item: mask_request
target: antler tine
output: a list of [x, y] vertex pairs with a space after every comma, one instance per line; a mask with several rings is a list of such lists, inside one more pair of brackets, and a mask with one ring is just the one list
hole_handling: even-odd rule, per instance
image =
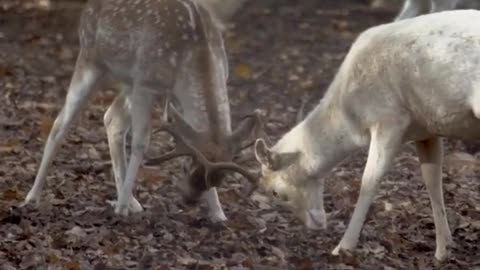
[[240, 174], [246, 178], [250, 182], [255, 185], [257, 184], [257, 177], [245, 169], [238, 165], [232, 162], [211, 162], [197, 149], [191, 145], [187, 142], [172, 129], [166, 125], [165, 131], [169, 132], [176, 139], [181, 142], [184, 147], [190, 151], [185, 151], [185, 155], [189, 155], [194, 156], [197, 160], [205, 169], [205, 180], [208, 187], [212, 187], [210, 177], [214, 172], [222, 170], [229, 170], [234, 171]]
[[268, 145], [271, 145], [272, 143], [270, 138], [266, 132], [265, 127], [266, 127], [265, 114], [260, 110], [255, 110], [255, 115], [257, 119], [258, 123], [257, 121], [258, 124], [256, 128], [256, 133], [257, 137], [264, 139]]
[[206, 171], [205, 178], [208, 180], [213, 172], [224, 170], [230, 170], [236, 172], [240, 174], [244, 177], [251, 183], [255, 185], [257, 185], [258, 181], [257, 182], [258, 177], [242, 167], [232, 162], [218, 162], [212, 163], [208, 162], [210, 163], [205, 165]]
[[[185, 121], [181, 115], [172, 103], [170, 97], [167, 97], [165, 101], [165, 106], [164, 111], [162, 117], [162, 122], [161, 126], [154, 131], [154, 133], [162, 132], [166, 132], [170, 134], [173, 138], [176, 143], [175, 149], [161, 156], [149, 159], [143, 165], [150, 166], [158, 165], [164, 162], [178, 157], [187, 156], [195, 156], [201, 153], [198, 151], [194, 152], [194, 147], [186, 142], [184, 138], [189, 138], [193, 139], [198, 138], [203, 135], [199, 133]], [[173, 118], [175, 126], [170, 122], [170, 118]]]
[[[176, 157], [187, 156], [192, 156], [196, 158], [198, 162], [204, 166], [205, 170], [205, 178], [207, 186], [210, 187], [210, 176], [215, 172], [221, 170], [229, 170], [234, 171], [242, 175], [250, 182], [256, 186], [257, 182], [257, 177], [245, 169], [234, 163], [230, 162], [211, 162], [195, 147], [185, 140], [175, 128], [166, 120], [157, 131], [164, 131], [170, 134], [174, 139], [176, 143], [176, 149], [171, 151], [168, 153], [159, 157], [148, 160], [145, 164], [148, 165], [158, 165], [158, 164]], [[180, 119], [184, 121], [172, 105], [168, 106], [168, 102], [167, 100], [168, 111], [172, 110], [176, 119]], [[163, 115], [168, 119], [168, 112]]]
[[[177, 128], [182, 131], [182, 132], [186, 137], [193, 138], [197, 138], [201, 134], [195, 130], [190, 124], [186, 122], [182, 116], [175, 107], [172, 103], [169, 97], [167, 97], [165, 102], [165, 106], [162, 118], [163, 123], [167, 123], [169, 122], [169, 118], [172, 117], [175, 122]], [[157, 133], [163, 131], [164, 131], [161, 126], [160, 128], [156, 129], [153, 133]]]
[[173, 129], [169, 126], [164, 126], [163, 129], [171, 134], [177, 142], [181, 143], [182, 146], [186, 148], [183, 154], [188, 155], [195, 157], [200, 164], [205, 168], [205, 180], [208, 187], [212, 187], [210, 177], [214, 172], [222, 170], [229, 170], [234, 171], [240, 174], [246, 178], [250, 182], [256, 186], [257, 184], [257, 177], [245, 169], [234, 163], [230, 162], [211, 162], [196, 148], [190, 144], [181, 136]]
[[167, 96], [165, 99], [165, 103], [162, 119], [163, 123], [168, 123], [168, 118], [169, 114], [168, 113], [168, 109], [170, 102], [170, 96]]
[[251, 183], [251, 187], [246, 191], [246, 197], [249, 197], [258, 187], [258, 177], [247, 170], [238, 165], [234, 163], [228, 162], [219, 162], [215, 163], [211, 163], [205, 166], [205, 178], [207, 187], [212, 186], [210, 181], [210, 177], [214, 172], [224, 170], [230, 170], [236, 172], [240, 174]]
[[170, 113], [175, 122], [176, 127], [180, 130], [185, 137], [190, 138], [200, 138], [198, 137], [202, 135], [196, 130], [188, 123], [185, 120], [172, 103], [167, 103], [168, 108], [166, 108], [167, 112]]
[[187, 156], [190, 154], [188, 153], [183, 151], [179, 151], [176, 149], [175, 149], [161, 156], [149, 159], [146, 161], [144, 163], [145, 166], [151, 166], [158, 165], [162, 163], [178, 157]]
[[305, 112], [305, 108], [307, 104], [308, 100], [308, 96], [306, 95], [304, 95], [301, 99], [301, 104], [297, 113], [296, 120], [297, 125], [299, 123], [303, 120]]
[[186, 156], [190, 156], [192, 155], [189, 147], [185, 147], [185, 144], [183, 139], [173, 127], [168, 123], [163, 123], [161, 127], [156, 130], [156, 132], [164, 131], [170, 134], [173, 138], [176, 143], [175, 149], [165, 154], [158, 157], [152, 158], [144, 162], [144, 165], [151, 166], [158, 165], [166, 161], [179, 157]]
[[[166, 161], [179, 157], [186, 156], [190, 155], [189, 151], [184, 146], [183, 148], [181, 144], [175, 145], [175, 149], [165, 154], [158, 157], [152, 158], [144, 162], [144, 165], [151, 166], [158, 165]], [[181, 141], [181, 136], [175, 131], [169, 122], [169, 108], [174, 109], [170, 102], [170, 97], [167, 96], [165, 100], [165, 106], [164, 111], [162, 117], [162, 124], [160, 128], [156, 129], [154, 133], [164, 131], [170, 134], [174, 139], [177, 143], [180, 139]], [[179, 114], [175, 109], [174, 116], [179, 117], [175, 113]]]
[[255, 140], [251, 141], [246, 144], [239, 143], [240, 140], [244, 140], [252, 135], [252, 130], [255, 137], [259, 137], [265, 139], [270, 144], [270, 140], [268, 136], [265, 131], [265, 122], [264, 115], [265, 113], [261, 110], [258, 109], [253, 112], [244, 116], [240, 119], [240, 123], [233, 133], [230, 138], [232, 143], [239, 146], [235, 149], [235, 153], [240, 152], [254, 144]]

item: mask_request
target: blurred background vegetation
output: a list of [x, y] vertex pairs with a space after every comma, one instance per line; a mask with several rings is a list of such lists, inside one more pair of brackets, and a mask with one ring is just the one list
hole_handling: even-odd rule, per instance
[[[10, 10], [14, 8], [29, 9], [42, 9], [61, 8], [78, 5], [88, 0], [0, 0], [0, 9], [4, 11]], [[403, 0], [357, 0], [360, 2], [368, 2], [371, 6], [376, 8], [383, 7], [400, 6]], [[255, 0], [258, 1], [269, 1], [273, 5], [277, 2], [273, 0]], [[318, 0], [321, 1], [327, 1], [325, 0]]]
[[[11, 11], [9, 10], [42, 9], [46, 10], [53, 9], [74, 8], [89, 0], [0, 0], [0, 12]], [[373, 8], [401, 9], [400, 8], [404, 0], [357, 0], [358, 2], [362, 2], [368, 4]], [[459, 5], [459, 8], [480, 8], [480, 0], [462, 0]], [[224, 6], [228, 0], [204, 0], [214, 3], [219, 3]], [[279, 3], [279, 1], [271, 0], [254, 0], [257, 1], [261, 1], [270, 2], [271, 5], [275, 5]], [[301, 0], [295, 0], [300, 3], [301, 3]], [[318, 0], [321, 1], [329, 1], [327, 0]], [[234, 0], [229, 2], [235, 2]], [[237, 0], [240, 1], [244, 0]], [[249, 1], [253, 0], [246, 0]]]

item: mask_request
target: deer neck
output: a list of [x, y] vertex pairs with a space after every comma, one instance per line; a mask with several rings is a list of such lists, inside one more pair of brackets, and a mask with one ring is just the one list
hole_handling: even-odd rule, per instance
[[293, 171], [301, 170], [310, 177], [316, 179], [323, 176], [352, 151], [359, 147], [355, 137], [356, 132], [350, 124], [344, 110], [335, 102], [336, 97], [327, 94], [324, 98], [306, 118], [282, 138], [274, 148], [280, 152], [300, 152], [299, 158], [294, 165], [297, 169]]
[[180, 69], [181, 74], [174, 89], [175, 94], [181, 105], [185, 119], [195, 130], [206, 134], [210, 142], [222, 146], [227, 145], [227, 139], [231, 134], [231, 128], [230, 109], [226, 84], [228, 71], [228, 64], [221, 34], [215, 24], [214, 20], [204, 8], [198, 8], [199, 17], [202, 39], [205, 43], [197, 45], [190, 53], [185, 55]]
[[[202, 80], [202, 91], [205, 96], [206, 111], [212, 140], [218, 144], [223, 145], [227, 143], [227, 139], [231, 134], [231, 125], [229, 101], [227, 89], [228, 63], [225, 51], [222, 34], [216, 26], [215, 17], [207, 15], [208, 11], [199, 9], [199, 12], [205, 16], [200, 16], [207, 42], [207, 47], [208, 53], [205, 55], [203, 68], [207, 79]], [[201, 65], [198, 69], [202, 69]]]
[[[230, 108], [228, 100], [228, 95], [225, 83], [222, 83], [223, 78], [216, 78], [212, 80], [205, 78], [212, 78], [210, 71], [204, 70], [203, 72], [185, 77], [185, 80], [180, 80], [174, 92], [175, 97], [181, 108], [183, 116], [186, 122], [196, 130], [201, 133], [206, 134], [210, 141], [216, 143], [220, 143], [231, 134], [231, 129]], [[207, 63], [204, 67], [211, 65]]]

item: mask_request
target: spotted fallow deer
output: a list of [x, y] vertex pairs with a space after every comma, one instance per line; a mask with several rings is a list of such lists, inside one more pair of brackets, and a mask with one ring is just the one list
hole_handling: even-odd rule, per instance
[[[115, 213], [125, 215], [143, 210], [142, 205], [132, 196], [132, 189], [150, 139], [152, 109], [157, 102], [169, 100], [166, 111], [176, 121], [171, 124], [165, 116], [161, 130], [169, 132], [177, 140], [176, 150], [153, 160], [152, 165], [180, 156], [193, 156], [193, 161], [183, 166], [187, 173], [185, 195], [188, 199], [197, 201], [203, 197], [209, 206], [210, 216], [214, 221], [226, 220], [215, 187], [222, 175], [219, 170], [233, 170], [253, 181], [253, 176], [231, 161], [246, 143], [243, 139], [251, 136], [254, 130], [259, 130], [260, 116], [257, 112], [246, 116], [235, 130], [231, 130], [231, 116], [226, 84], [228, 73], [228, 63], [221, 34], [208, 10], [195, 1], [187, 0], [89, 0], [82, 13], [79, 27], [80, 49], [64, 106], [57, 117], [47, 140], [39, 170], [33, 186], [26, 197], [24, 204], [34, 202], [38, 205], [49, 167], [61, 142], [72, 122], [82, 109], [100, 81], [108, 77], [124, 86], [105, 114], [104, 119], [118, 198], [115, 203]], [[130, 158], [127, 165], [125, 149], [125, 137], [130, 128], [132, 135]]]
[[402, 8], [400, 12], [394, 20], [401, 20], [414, 17], [422, 14], [433, 13], [442, 11], [451, 10], [455, 8], [459, 1], [460, 0], [405, 0]]
[[337, 247], [333, 250], [333, 254], [339, 254], [340, 250], [350, 250], [355, 248], [369, 208], [378, 189], [380, 180], [387, 170], [402, 144], [409, 141], [415, 141], [422, 174], [430, 197], [436, 234], [436, 247], [435, 256], [439, 261], [447, 257], [447, 246], [452, 239], [446, 216], [442, 188], [442, 137], [458, 138], [468, 140], [480, 139], [480, 11], [468, 10], [459, 10], [430, 14], [374, 27], [363, 32], [354, 42], [320, 103], [298, 124], [287, 133], [271, 148], [262, 138], [255, 142], [255, 154], [262, 167], [262, 175], [259, 185], [274, 199], [291, 206], [308, 227], [314, 229], [327, 227], [323, 202], [323, 177], [337, 164], [356, 150], [368, 147], [368, 157], [362, 178], [359, 196], [354, 212], [346, 231]]

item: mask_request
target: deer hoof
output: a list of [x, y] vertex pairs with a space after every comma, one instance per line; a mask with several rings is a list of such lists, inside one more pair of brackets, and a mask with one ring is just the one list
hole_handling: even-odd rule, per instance
[[33, 192], [31, 190], [27, 195], [23, 202], [21, 203], [20, 203], [19, 207], [24, 207], [28, 205], [34, 205], [35, 207], [39, 207], [40, 203], [40, 196]]
[[438, 247], [435, 253], [435, 259], [440, 262], [442, 262], [446, 260], [448, 256], [448, 253], [446, 249], [438, 249]]
[[210, 213], [209, 216], [210, 221], [215, 224], [216, 223], [222, 223], [228, 220], [224, 213], [222, 212], [212, 212], [214, 213]]
[[337, 256], [343, 251], [352, 251], [355, 247], [356, 244], [342, 244], [342, 242], [340, 242], [336, 248], [331, 252], [332, 255]]
[[327, 228], [327, 218], [325, 212], [320, 210], [309, 210], [311, 211], [307, 211], [306, 216], [305, 225], [308, 229], [313, 230], [326, 230]]
[[141, 204], [134, 198], [130, 201], [128, 208], [129, 208], [129, 212], [134, 213], [140, 213], [144, 211], [144, 210]]
[[115, 209], [115, 214], [120, 215], [125, 217], [128, 216], [129, 212], [128, 206], [126, 205], [122, 205], [117, 202]]
[[128, 207], [122, 207], [122, 209], [121, 210], [118, 204], [118, 201], [112, 200], [107, 200], [106, 202], [110, 205], [115, 208], [115, 213], [117, 214], [121, 214], [120, 211], [121, 212], [125, 213], [125, 208], [127, 209], [126, 214], [122, 214], [123, 215], [126, 216], [130, 213], [140, 213], [144, 211], [144, 210], [141, 204], [134, 198], [129, 202]]
[[340, 246], [338, 246], [330, 253], [335, 256], [339, 256], [340, 254], [340, 248], [341, 250]]

